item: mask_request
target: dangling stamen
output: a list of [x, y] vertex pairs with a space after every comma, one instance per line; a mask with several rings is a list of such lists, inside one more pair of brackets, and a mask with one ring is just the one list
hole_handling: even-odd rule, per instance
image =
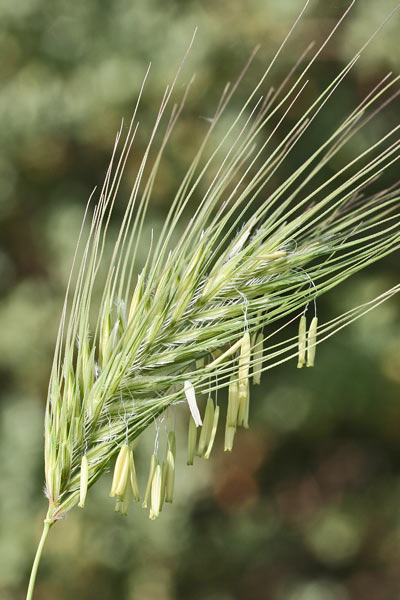
[[241, 349], [239, 360], [239, 400], [238, 423], [248, 429], [249, 399], [249, 379], [250, 353], [251, 349], [250, 342], [250, 336], [247, 331], [242, 338]]
[[249, 426], [248, 420], [249, 416], [249, 397], [250, 393], [249, 388], [249, 380], [247, 379], [243, 381], [239, 381], [239, 404], [238, 417], [237, 424], [247, 429]]
[[175, 466], [176, 448], [175, 433], [171, 431], [168, 436], [167, 463], [166, 488], [165, 497], [165, 501], [169, 503], [173, 501], [174, 486], [175, 478]]
[[188, 439], [188, 452], [187, 465], [193, 465], [193, 462], [196, 448], [197, 440], [197, 428], [192, 416], [191, 415], [189, 420]]
[[306, 358], [306, 319], [305, 315], [302, 315], [299, 322], [298, 343], [298, 361], [297, 368], [301, 368], [304, 366]]
[[81, 462], [80, 485], [80, 500], [78, 506], [84, 509], [87, 492], [88, 486], [88, 460], [86, 455], [84, 455]]
[[161, 509], [162, 510], [165, 498], [166, 490], [167, 475], [168, 469], [168, 465], [167, 460], [164, 460], [162, 464], [162, 471], [160, 495], [160, 507], [159, 509], [161, 513]]
[[236, 433], [236, 427], [229, 426], [227, 422], [225, 432], [224, 451], [232, 451], [234, 438]]
[[233, 446], [233, 442], [236, 431], [237, 422], [238, 418], [239, 400], [239, 390], [238, 381], [236, 380], [231, 382], [229, 386], [227, 416], [226, 421], [225, 434], [224, 451], [231, 451]]
[[314, 365], [316, 350], [317, 335], [318, 319], [315, 315], [311, 322], [307, 338], [307, 367], [313, 367]]
[[122, 497], [124, 493], [127, 482], [129, 471], [129, 448], [127, 444], [123, 444], [121, 448], [115, 465], [114, 474], [110, 495], [112, 497], [117, 496]]
[[214, 405], [213, 401], [210, 396], [207, 401], [204, 417], [199, 439], [197, 453], [198, 456], [202, 456], [208, 444], [210, 437], [212, 428], [214, 413]]
[[259, 385], [261, 381], [262, 366], [263, 352], [263, 333], [261, 332], [257, 334], [253, 350], [253, 357], [254, 361], [253, 368], [253, 384]]
[[236, 427], [237, 423], [238, 416], [239, 402], [239, 390], [238, 381], [234, 379], [229, 385], [228, 397], [227, 420], [227, 425], [231, 427]]
[[126, 516], [127, 516], [131, 497], [131, 493], [130, 486], [128, 485], [127, 484], [122, 498], [118, 505], [119, 511], [121, 515]]
[[157, 458], [155, 454], [152, 454], [150, 465], [149, 473], [144, 498], [142, 505], [143, 508], [147, 508], [147, 504], [149, 496], [151, 491], [152, 483], [157, 464]]
[[184, 388], [186, 397], [189, 407], [191, 413], [194, 421], [197, 427], [202, 425], [202, 421], [197, 404], [193, 384], [189, 381], [184, 381]]
[[217, 405], [214, 411], [213, 421], [211, 433], [209, 440], [208, 446], [204, 456], [205, 459], [209, 459], [210, 455], [214, 442], [216, 434], [218, 424], [219, 416], [220, 409], [218, 405]]
[[139, 502], [140, 500], [139, 490], [138, 485], [134, 460], [134, 456], [131, 448], [129, 457], [130, 467], [130, 482], [133, 495], [135, 502]]
[[160, 513], [161, 498], [162, 476], [162, 469], [160, 464], [157, 464], [154, 470], [151, 486], [151, 505], [149, 517], [152, 521], [153, 520], [158, 517]]

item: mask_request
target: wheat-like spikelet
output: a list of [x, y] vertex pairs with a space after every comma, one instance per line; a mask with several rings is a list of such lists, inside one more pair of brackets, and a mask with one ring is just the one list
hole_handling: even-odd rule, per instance
[[[106, 178], [92, 218], [86, 243], [80, 238], [75, 260], [76, 284], [71, 301], [67, 290], [51, 376], [45, 422], [45, 474], [49, 509], [46, 520], [48, 527], [77, 504], [85, 506], [86, 492], [116, 459], [111, 495], [117, 499], [116, 511], [126, 514], [130, 493], [139, 501], [132, 443], [169, 407], [183, 402], [189, 421], [188, 464], [192, 464], [196, 454], [209, 458], [218, 425], [225, 421], [225, 449], [231, 451], [237, 426], [249, 426], [250, 377], [259, 384], [262, 372], [288, 360], [298, 360], [298, 367], [314, 365], [316, 345], [396, 293], [399, 286], [327, 323], [318, 325], [315, 313], [306, 319], [307, 308], [321, 295], [360, 270], [398, 248], [400, 244], [400, 191], [397, 185], [372, 193], [370, 186], [399, 159], [398, 125], [333, 174], [327, 168], [345, 145], [400, 93], [395, 87], [399, 77], [386, 76], [316, 149], [308, 149], [306, 132], [358, 60], [361, 51], [307, 107], [303, 101], [307, 73], [341, 22], [342, 18], [318, 50], [310, 44], [280, 87], [261, 95], [271, 70], [300, 16], [236, 118], [221, 135], [217, 127], [253, 56], [234, 85], [225, 88], [201, 145], [177, 191], [162, 230], [150, 240], [144, 238], [143, 225], [163, 152], [182, 110], [191, 82], [183, 95], [182, 101], [167, 113], [181, 68], [164, 95], [147, 148], [142, 158], [110, 260], [105, 265], [104, 250], [108, 227], [126, 163], [135, 141], [138, 108], [146, 77], [125, 140], [119, 132]], [[175, 471], [175, 436], [171, 430], [166, 448], [155, 448], [143, 501], [153, 519], [159, 515], [164, 501], [172, 502]], [[304, 142], [304, 162], [279, 184], [271, 188], [282, 164], [290, 161], [292, 148]], [[274, 338], [288, 323], [299, 320], [299, 335], [276, 343]], [[136, 279], [134, 275], [138, 249], [140, 244], [148, 244], [148, 259]], [[285, 133], [286, 116], [301, 103], [302, 115]], [[215, 391], [229, 387], [228, 407], [216, 403]], [[105, 276], [99, 309], [93, 299], [100, 273]], [[200, 393], [208, 398], [203, 417], [196, 399]], [[178, 241], [172, 241], [172, 235], [183, 221], [186, 225]], [[198, 205], [188, 220], [186, 207], [196, 197]], [[157, 148], [157, 134], [166, 119], [165, 131]], [[200, 194], [202, 184], [208, 178], [208, 189]], [[279, 130], [281, 141], [273, 142]]]

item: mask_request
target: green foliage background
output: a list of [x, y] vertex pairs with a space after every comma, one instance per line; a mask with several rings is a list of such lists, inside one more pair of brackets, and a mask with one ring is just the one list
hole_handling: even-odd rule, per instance
[[[36, 595], [37, 599], [158, 600], [385, 600], [400, 596], [400, 308], [396, 298], [318, 349], [316, 369], [298, 371], [293, 362], [268, 373], [252, 397], [251, 431], [239, 433], [232, 454], [223, 454], [220, 439], [208, 464], [199, 460], [194, 469], [185, 466], [186, 410], [177, 411], [178, 465], [176, 501], [153, 523], [145, 512], [135, 506], [126, 520], [115, 515], [108, 495], [110, 478], [104, 478], [89, 492], [86, 511], [75, 510], [52, 530], [40, 571]], [[256, 43], [262, 48], [230, 109], [233, 114], [284, 37], [303, 3], [296, 0], [168, 0], [79, 0], [1, 0], [0, 5], [0, 297], [0, 599], [22, 599], [46, 506], [43, 496], [42, 425], [47, 383], [63, 295], [84, 205], [94, 186], [102, 182], [121, 117], [129, 118], [149, 60], [152, 67], [141, 110], [140, 148], [146, 143], [165, 85], [170, 82], [195, 27], [200, 28], [179, 89], [196, 72], [193, 90], [160, 172], [147, 227], [162, 221], [174, 191], [202, 134], [201, 118], [210, 115], [227, 80], [235, 79]], [[314, 141], [364, 95], [389, 69], [399, 73], [398, 35], [400, 23], [399, 14], [383, 30], [323, 114]], [[312, 72], [309, 86], [315, 94], [338, 71], [396, 4], [392, 0], [360, 0]], [[383, 291], [399, 280], [398, 256], [392, 256], [318, 302], [321, 319], [328, 318]], [[271, 77], [275, 85], [311, 39], [322, 40], [348, 3], [315, 0]], [[152, 448], [154, 431], [139, 445], [139, 476], [143, 482]], [[397, 120], [395, 106], [368, 130], [372, 140]], [[127, 172], [133, 176], [140, 152], [132, 156]], [[123, 193], [114, 226], [123, 210]]]

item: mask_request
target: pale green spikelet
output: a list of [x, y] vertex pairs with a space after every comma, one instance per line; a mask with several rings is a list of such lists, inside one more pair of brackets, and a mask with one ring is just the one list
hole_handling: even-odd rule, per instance
[[70, 444], [66, 441], [63, 441], [61, 445], [60, 454], [60, 460], [62, 467], [61, 478], [65, 480], [69, 478], [72, 463], [71, 450]]
[[312, 367], [314, 366], [316, 350], [317, 336], [318, 319], [315, 315], [311, 322], [307, 337], [307, 367]]
[[132, 296], [128, 317], [128, 323], [131, 321], [139, 306], [139, 304], [143, 295], [144, 287], [144, 274], [142, 270], [142, 274], [138, 275], [138, 280]]
[[106, 308], [105, 314], [102, 320], [102, 327], [100, 337], [100, 344], [101, 354], [100, 352], [101, 359], [101, 363], [104, 364], [107, 362], [108, 355], [107, 351], [109, 347], [108, 344], [110, 336], [111, 327], [111, 323], [110, 312]]

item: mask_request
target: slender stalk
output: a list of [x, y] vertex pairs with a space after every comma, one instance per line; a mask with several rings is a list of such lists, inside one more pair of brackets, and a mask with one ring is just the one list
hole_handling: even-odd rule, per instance
[[32, 567], [26, 599], [27, 600], [32, 600], [36, 579], [38, 568], [42, 554], [45, 543], [52, 523], [46, 520], [45, 519], [41, 537], [39, 542], [34, 561]]

